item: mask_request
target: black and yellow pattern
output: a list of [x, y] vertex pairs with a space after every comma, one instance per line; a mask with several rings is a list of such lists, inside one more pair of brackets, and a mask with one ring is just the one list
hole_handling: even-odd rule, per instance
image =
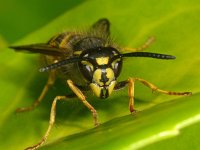
[[[155, 38], [149, 38], [145, 44], [137, 48], [121, 48], [112, 42], [110, 35], [110, 22], [106, 19], [100, 19], [86, 32], [65, 32], [57, 35], [52, 38], [46, 43], [33, 44], [31, 45], [15, 46], [9, 47], [19, 51], [25, 51], [33, 53], [39, 53], [43, 55], [45, 59], [46, 65], [39, 70], [40, 72], [49, 71], [49, 78], [43, 90], [37, 100], [31, 106], [17, 109], [17, 112], [29, 111], [35, 108], [39, 104], [46, 94], [48, 90], [53, 84], [57, 75], [61, 75], [64, 79], [71, 90], [83, 103], [92, 113], [95, 126], [99, 125], [97, 117], [97, 112], [94, 107], [90, 105], [82, 91], [86, 91], [90, 90], [98, 97], [102, 99], [109, 97], [114, 90], [119, 90], [128, 85], [129, 107], [131, 113], [135, 113], [134, 104], [134, 85], [136, 80], [153, 90], [164, 94], [173, 95], [190, 95], [190, 92], [174, 92], [162, 90], [146, 80], [139, 78], [132, 78], [122, 81], [117, 80], [121, 71], [124, 57], [148, 57], [160, 59], [175, 59], [175, 57], [170, 55], [161, 54], [145, 52], [140, 51], [147, 48]], [[46, 140], [55, 121], [56, 109], [56, 103], [61, 100], [69, 98], [73, 95], [68, 96], [55, 96], [51, 109], [49, 126], [43, 138], [35, 145], [26, 149], [33, 150], [39, 148]], [[132, 51], [128, 53], [122, 53], [122, 51]]]

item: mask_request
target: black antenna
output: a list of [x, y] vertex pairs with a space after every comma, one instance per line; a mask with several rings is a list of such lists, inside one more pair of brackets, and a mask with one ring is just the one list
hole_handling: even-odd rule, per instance
[[72, 58], [71, 58], [59, 61], [59, 62], [52, 64], [49, 65], [41, 68], [40, 67], [39, 72], [43, 72], [58, 68], [64, 65], [71, 63], [78, 62], [82, 60], [83, 60], [83, 59], [76, 57]]
[[177, 57], [170, 55], [156, 53], [144, 52], [131, 52], [133, 53], [129, 53], [121, 54], [122, 57], [149, 57], [159, 59], [174, 59]]

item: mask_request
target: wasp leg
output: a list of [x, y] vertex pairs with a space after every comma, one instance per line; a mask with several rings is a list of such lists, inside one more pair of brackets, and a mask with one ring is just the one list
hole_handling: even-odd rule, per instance
[[32, 105], [30, 105], [32, 106], [19, 108], [15, 111], [17, 112], [21, 112], [30, 111], [34, 109], [35, 107], [39, 105], [39, 104], [42, 100], [48, 91], [50, 87], [54, 84], [55, 80], [55, 72], [53, 71], [51, 72], [50, 73], [48, 79], [48, 80], [41, 93], [37, 100], [36, 99]]
[[139, 78], [130, 78], [128, 79], [129, 85], [129, 89], [128, 91], [130, 99], [128, 100], [130, 100], [129, 103], [130, 112], [134, 112], [135, 111], [134, 108], [134, 85], [135, 81], [140, 81], [140, 82], [154, 91], [158, 91], [157, 92], [169, 95], [180, 95], [187, 96], [193, 94], [190, 92], [178, 92], [168, 91], [160, 89], [151, 83], [143, 79]]
[[131, 78], [129, 78], [128, 81], [129, 85], [128, 83], [128, 88], [129, 102], [129, 109], [131, 113], [137, 112], [136, 111], [134, 108], [134, 80]]
[[64, 100], [68, 98], [67, 96], [56, 96], [53, 101], [51, 109], [50, 116], [49, 125], [47, 130], [45, 134], [41, 140], [35, 145], [27, 148], [24, 150], [35, 150], [39, 148], [39, 146], [40, 148], [43, 143], [44, 145], [44, 143], [47, 139], [50, 132], [54, 124], [56, 115], [56, 105], [58, 100]]
[[88, 102], [83, 94], [78, 87], [75, 86], [71, 80], [67, 80], [67, 82], [69, 86], [71, 89], [83, 103], [89, 110], [90, 108], [91, 113], [92, 112], [94, 120], [94, 125], [97, 126], [99, 125], [97, 117], [97, 112], [91, 104], [88, 103], [90, 102]]
[[165, 94], [170, 95], [180, 95], [187, 96], [193, 94], [190, 92], [178, 92], [168, 91], [160, 89], [151, 83], [143, 79], [139, 78], [132, 78], [135, 82], [136, 80], [139, 81], [146, 86], [150, 88], [154, 91]]
[[131, 51], [132, 52], [141, 51], [149, 47], [155, 40], [156, 39], [152, 36], [148, 38], [144, 44], [139, 47], [135, 48], [127, 48], [129, 47], [123, 48], [123, 51]]
[[122, 82], [118, 82], [115, 86], [114, 89], [115, 91], [120, 90], [127, 86], [127, 84], [130, 82], [126, 81], [120, 81]]
[[128, 84], [128, 88], [129, 102], [129, 109], [131, 113], [137, 112], [136, 111], [134, 108], [134, 82], [132, 78], [131, 78], [128, 80], [122, 81], [117, 83], [114, 88], [115, 91], [120, 90], [127, 86]]
[[128, 80], [122, 81], [117, 83], [114, 88], [115, 91], [120, 90], [127, 86], [128, 84], [128, 88], [129, 102], [129, 108], [131, 113], [137, 112], [136, 111], [134, 108], [134, 82], [132, 78], [131, 78]]

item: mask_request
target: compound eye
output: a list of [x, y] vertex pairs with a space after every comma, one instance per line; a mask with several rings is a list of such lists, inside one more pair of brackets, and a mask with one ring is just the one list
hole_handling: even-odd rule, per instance
[[115, 71], [118, 67], [119, 65], [119, 62], [114, 62], [112, 63], [112, 67]]
[[92, 80], [93, 73], [94, 69], [93, 65], [89, 62], [87, 61], [81, 61], [79, 66], [81, 71], [86, 79], [90, 81], [91, 80]]
[[94, 68], [92, 64], [90, 62], [86, 61], [81, 61], [81, 63], [85, 68], [88, 72], [93, 72]]
[[113, 70], [115, 74], [115, 77], [118, 77], [121, 71], [122, 66], [122, 62], [121, 58], [117, 58], [119, 59], [115, 59], [111, 64]]

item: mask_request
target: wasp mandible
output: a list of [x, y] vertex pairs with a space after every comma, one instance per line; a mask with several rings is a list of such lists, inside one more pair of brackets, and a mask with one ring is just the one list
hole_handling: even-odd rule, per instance
[[[75, 96], [79, 98], [83, 103], [92, 113], [94, 120], [94, 125], [98, 127], [99, 123], [97, 117], [97, 112], [93, 106], [87, 101], [83, 92], [91, 90], [98, 98], [104, 99], [110, 96], [113, 91], [121, 89], [128, 85], [129, 107], [131, 113], [135, 112], [134, 103], [134, 85], [136, 80], [153, 90], [164, 94], [173, 95], [191, 95], [191, 92], [176, 92], [161, 90], [151, 83], [143, 79], [134, 77], [121, 81], [117, 80], [121, 71], [123, 63], [123, 58], [128, 57], [148, 57], [160, 59], [175, 59], [175, 57], [171, 55], [162, 54], [146, 52], [141, 51], [145, 49], [153, 42], [153, 37], [149, 38], [141, 47], [135, 48], [123, 48], [114, 43], [110, 35], [110, 22], [106, 19], [101, 19], [94, 23], [88, 31], [80, 32], [65, 32], [57, 35], [52, 38], [46, 43], [18, 46], [11, 46], [10, 48], [14, 49], [19, 52], [23, 51], [42, 54], [45, 58], [46, 66], [40, 68], [39, 72], [44, 72], [49, 71], [49, 75], [48, 80], [39, 97], [30, 107], [25, 107], [17, 109], [17, 112], [29, 111], [35, 108], [42, 100], [51, 86], [53, 85], [57, 76], [62, 74], [66, 83], [73, 92]], [[72, 96], [56, 96], [53, 101], [50, 114], [50, 120], [48, 128], [44, 136], [36, 145], [26, 148], [32, 150], [40, 147], [46, 140], [55, 121], [56, 109], [57, 101], [66, 100]], [[128, 50], [132, 52], [127, 53], [121, 53], [127, 51]]]

